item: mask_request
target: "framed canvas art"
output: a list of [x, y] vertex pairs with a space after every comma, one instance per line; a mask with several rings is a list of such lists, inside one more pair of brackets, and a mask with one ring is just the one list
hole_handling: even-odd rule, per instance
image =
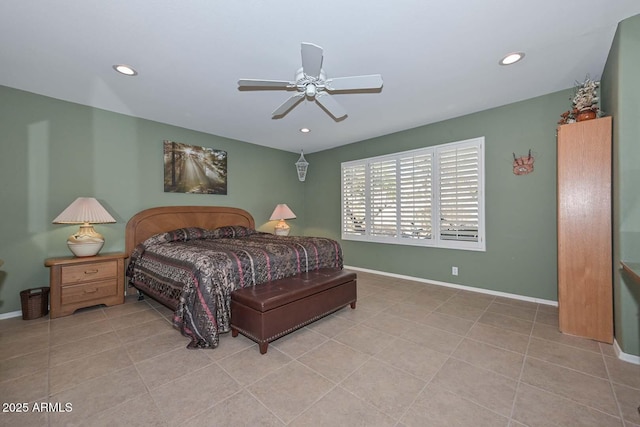
[[164, 145], [164, 191], [176, 193], [207, 194], [227, 194], [227, 152], [214, 149], [165, 140]]

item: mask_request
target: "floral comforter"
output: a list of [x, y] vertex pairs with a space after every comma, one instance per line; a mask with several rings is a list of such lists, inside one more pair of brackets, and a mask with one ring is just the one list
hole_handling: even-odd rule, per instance
[[175, 310], [173, 322], [182, 334], [191, 338], [188, 348], [216, 348], [219, 341], [219, 334], [230, 331], [230, 295], [233, 290], [291, 276], [303, 272], [324, 268], [343, 268], [342, 250], [338, 242], [329, 238], [295, 236], [281, 237], [238, 226], [230, 226], [211, 230], [199, 228], [185, 228], [153, 236], [137, 246], [131, 255], [127, 270], [127, 280], [133, 286]]

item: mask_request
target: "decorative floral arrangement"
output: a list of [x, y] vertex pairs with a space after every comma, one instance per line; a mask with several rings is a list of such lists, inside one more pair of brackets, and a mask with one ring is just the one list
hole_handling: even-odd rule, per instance
[[592, 80], [588, 75], [582, 83], [577, 83], [572, 100], [572, 109], [561, 114], [561, 120], [557, 123], [562, 124], [573, 123], [581, 120], [579, 115], [588, 113], [588, 118], [595, 118], [595, 115], [599, 112], [597, 90], [601, 82]]

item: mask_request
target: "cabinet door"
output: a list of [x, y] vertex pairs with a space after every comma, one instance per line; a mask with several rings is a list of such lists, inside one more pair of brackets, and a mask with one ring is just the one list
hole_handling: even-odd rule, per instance
[[558, 242], [558, 284], [559, 324], [561, 332], [611, 343], [613, 339], [612, 267], [611, 196], [611, 118], [607, 117], [578, 123], [560, 126], [558, 132], [557, 174]]

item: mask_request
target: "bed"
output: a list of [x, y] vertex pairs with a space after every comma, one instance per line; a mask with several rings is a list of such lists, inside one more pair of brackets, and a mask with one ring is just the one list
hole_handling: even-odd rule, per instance
[[250, 286], [255, 286], [301, 273], [326, 268], [343, 269], [342, 251], [338, 242], [332, 239], [318, 237], [290, 236], [284, 237], [256, 231], [253, 217], [246, 210], [230, 207], [191, 206], [172, 206], [147, 209], [133, 216], [127, 224], [125, 235], [126, 251], [129, 257], [126, 273], [128, 285], [174, 310], [173, 322], [182, 334], [190, 338], [189, 348], [216, 348], [219, 341], [219, 334], [230, 331], [230, 295], [233, 290]]

